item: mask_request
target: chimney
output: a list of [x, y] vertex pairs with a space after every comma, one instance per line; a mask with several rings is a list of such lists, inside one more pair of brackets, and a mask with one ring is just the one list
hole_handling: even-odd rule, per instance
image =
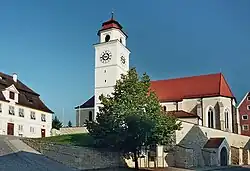
[[15, 73], [13, 73], [13, 79], [16, 83], [17, 81], [17, 74]]

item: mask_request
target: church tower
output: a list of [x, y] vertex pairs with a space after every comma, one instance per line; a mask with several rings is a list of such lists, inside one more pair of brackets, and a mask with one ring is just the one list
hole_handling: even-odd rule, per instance
[[99, 43], [94, 45], [95, 49], [95, 100], [94, 119], [96, 119], [96, 115], [98, 111], [98, 106], [101, 106], [99, 98], [101, 94], [105, 95], [113, 93], [113, 88], [116, 83], [116, 80], [120, 79], [121, 74], [127, 73], [129, 69], [129, 59], [130, 51], [126, 46], [127, 34], [122, 30], [122, 26], [113, 17], [113, 12], [111, 19], [103, 23], [101, 28], [98, 32], [99, 39]]

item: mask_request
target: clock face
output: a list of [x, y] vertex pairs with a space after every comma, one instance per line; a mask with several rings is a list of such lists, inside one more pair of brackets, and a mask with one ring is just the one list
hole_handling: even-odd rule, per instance
[[106, 50], [103, 52], [102, 53], [100, 57], [100, 61], [103, 63], [108, 63], [111, 59], [112, 55], [110, 51]]
[[124, 64], [122, 65], [126, 64], [126, 60], [124, 56], [121, 56], [121, 60], [120, 58], [122, 64]]

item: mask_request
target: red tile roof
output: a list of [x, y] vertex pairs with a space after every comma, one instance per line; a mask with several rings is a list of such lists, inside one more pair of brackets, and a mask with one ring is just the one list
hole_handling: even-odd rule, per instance
[[195, 114], [191, 113], [181, 110], [177, 111], [168, 111], [167, 114], [172, 115], [178, 118], [199, 118], [199, 116]]
[[107, 21], [102, 24], [102, 28], [98, 31], [98, 36], [99, 36], [101, 31], [113, 28], [119, 29], [123, 32], [126, 37], [128, 37], [127, 34], [121, 29], [123, 28], [119, 22], [112, 18], [111, 19]]
[[221, 144], [225, 138], [210, 138], [204, 146], [204, 148], [216, 148], [220, 147]]
[[216, 74], [212, 74], [196, 76], [179, 78], [174, 79], [164, 80], [151, 81], [151, 85], [150, 89], [154, 91], [158, 97], [161, 102], [180, 101], [184, 99], [193, 98], [194, 98], [221, 96], [234, 98], [229, 86], [226, 81], [222, 73], [218, 73]]

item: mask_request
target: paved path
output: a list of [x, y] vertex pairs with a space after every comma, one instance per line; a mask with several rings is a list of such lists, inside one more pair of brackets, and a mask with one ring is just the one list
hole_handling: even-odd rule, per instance
[[0, 171], [58, 171], [56, 170], [63, 171], [77, 171], [77, 169], [68, 168], [68, 167], [64, 165], [52, 160], [47, 158], [39, 153], [30, 148], [25, 144], [21, 141], [14, 137], [4, 136], [0, 136]]

